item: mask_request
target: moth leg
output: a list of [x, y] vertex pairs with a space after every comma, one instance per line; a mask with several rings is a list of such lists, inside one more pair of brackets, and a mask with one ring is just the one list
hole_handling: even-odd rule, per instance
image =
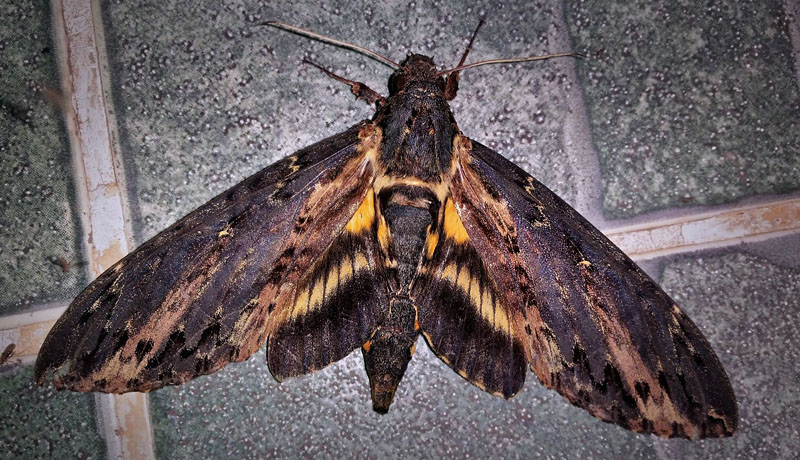
[[350, 86], [352, 92], [358, 99], [363, 100], [370, 104], [374, 104], [383, 105], [385, 102], [385, 98], [362, 82], [353, 81], [337, 75], [312, 61], [304, 58], [303, 62], [311, 65], [322, 71], [330, 77], [338, 81], [346, 84]]

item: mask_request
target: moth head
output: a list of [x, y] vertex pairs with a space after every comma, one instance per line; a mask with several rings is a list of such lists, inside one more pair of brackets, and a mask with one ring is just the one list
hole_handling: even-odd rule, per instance
[[439, 76], [433, 59], [427, 56], [416, 54], [410, 54], [405, 60], [400, 63], [400, 67], [390, 76], [388, 88], [391, 96], [416, 83], [435, 85], [443, 91], [445, 86], [445, 81], [443, 77]]

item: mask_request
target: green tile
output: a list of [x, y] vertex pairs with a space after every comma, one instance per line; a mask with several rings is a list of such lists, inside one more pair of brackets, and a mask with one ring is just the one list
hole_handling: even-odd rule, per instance
[[6, 368], [0, 371], [0, 413], [3, 421], [0, 425], [0, 459], [16, 460], [26, 458], [61, 458], [104, 459], [106, 454], [105, 443], [98, 432], [95, 420], [94, 395], [69, 392], [59, 392], [50, 387], [39, 387], [33, 383], [33, 366], [24, 366], [12, 365], [11, 369]]
[[151, 409], [158, 457], [163, 459], [232, 457], [243, 458], [310, 456], [317, 458], [370, 458], [404, 456], [410, 458], [493, 458], [499, 456], [506, 458], [653, 458], [652, 437], [637, 435], [597, 420], [569, 404], [556, 393], [543, 388], [531, 374], [522, 392], [510, 402], [487, 394], [464, 381], [431, 353], [421, 341], [389, 414], [382, 416], [372, 412], [367, 381], [358, 352], [320, 372], [278, 384], [270, 376], [262, 352], [241, 364], [233, 365], [212, 376], [202, 377], [182, 386], [159, 390], [151, 394]]
[[49, 1], [14, 1], [0, 4], [0, 314], [15, 313], [41, 303], [71, 299], [85, 283], [82, 255], [78, 241], [79, 227], [76, 219], [70, 155], [64, 124], [57, 109], [43, 97], [39, 84], [60, 88], [54, 47], [51, 38]]
[[575, 48], [590, 55], [579, 64], [593, 140], [600, 159], [604, 186], [603, 205], [606, 213], [615, 217], [628, 217], [650, 210], [692, 205], [725, 203], [753, 195], [786, 192], [800, 188], [800, 100], [786, 15], [779, 0], [759, 0], [699, 3], [694, 1], [582, 1], [568, 2], [567, 20]]
[[[797, 435], [797, 421], [800, 416], [800, 366], [795, 353], [800, 344], [797, 332], [800, 327], [800, 268], [785, 265], [748, 253], [726, 250], [722, 254], [681, 258], [667, 265], [663, 275], [663, 286], [675, 298], [708, 338], [729, 375], [739, 404], [740, 422], [739, 432], [731, 439], [694, 442], [677, 440], [657, 442], [659, 449], [668, 458], [758, 458], [781, 459], [795, 458], [800, 450], [800, 439]], [[800, 240], [795, 238], [783, 246], [783, 251], [790, 250], [796, 255]]]
[[[490, 17], [473, 50], [472, 60], [544, 53], [556, 47], [548, 32], [559, 11], [544, 7], [533, 12], [525, 1], [497, 5], [481, 1], [469, 8], [441, 12], [437, 6], [418, 4], [410, 8], [406, 2], [354, 2], [334, 8], [305, 0], [277, 6], [264, 2], [152, 2], [103, 2], [103, 8], [116, 108], [137, 239], [143, 240], [218, 193], [279, 158], [340, 131], [375, 113], [372, 107], [354, 99], [348, 88], [300, 62], [305, 55], [348, 77], [365, 81], [370, 86], [383, 93], [392, 70], [363, 56], [284, 32], [255, 25], [269, 19], [282, 20], [364, 45], [401, 61], [409, 50], [434, 55], [443, 66], [456, 64], [481, 14], [494, 10], [503, 14]], [[562, 70], [573, 63], [566, 61], [471, 69], [463, 74], [459, 96], [452, 105], [463, 132], [513, 158], [569, 199], [574, 195], [573, 169], [565, 159], [562, 143], [565, 91], [571, 84]]]

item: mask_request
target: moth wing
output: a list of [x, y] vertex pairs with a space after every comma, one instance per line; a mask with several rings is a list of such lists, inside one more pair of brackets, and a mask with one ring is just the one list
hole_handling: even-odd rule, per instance
[[411, 295], [417, 305], [420, 330], [433, 352], [461, 376], [485, 391], [506, 398], [513, 397], [523, 387], [527, 366], [523, 343], [513, 332], [510, 325], [509, 306], [505, 304], [501, 288], [492, 277], [491, 259], [484, 259], [469, 238], [458, 217], [452, 198], [448, 197], [439, 209], [438, 218], [429, 228], [420, 264], [411, 287]]
[[457, 164], [450, 192], [470, 245], [482, 261], [504, 306], [514, 338], [521, 341], [531, 368], [545, 386], [555, 389], [573, 403], [601, 419], [635, 431], [690, 438], [730, 436], [737, 428], [737, 407], [729, 379], [705, 337], [669, 296], [613, 243], [549, 189], [497, 153], [476, 142], [461, 138], [455, 143]]
[[[150, 390], [169, 384], [178, 384], [215, 371], [229, 363], [247, 359], [287, 320], [301, 276], [326, 253], [370, 190], [373, 174], [366, 156], [377, 141], [367, 125], [362, 124], [302, 150], [266, 168], [211, 200], [150, 240], [103, 273], [74, 300], [45, 339], [36, 362], [35, 375], [39, 384], [52, 372], [57, 387], [81, 391], [125, 392]], [[342, 349], [355, 348], [363, 343], [357, 335], [334, 327], [328, 332]], [[358, 305], [367, 318], [362, 328], [374, 327], [385, 314], [375, 302]]]
[[279, 380], [312, 372], [342, 358], [365, 343], [387, 316], [391, 293], [397, 284], [395, 265], [389, 254], [389, 241], [378, 237], [381, 232], [388, 237], [385, 221], [378, 211], [374, 190], [370, 188], [360, 202], [358, 209], [328, 247], [311, 263], [303, 265], [302, 275], [297, 282], [291, 300], [282, 310], [269, 335], [267, 351], [269, 367], [274, 377]]

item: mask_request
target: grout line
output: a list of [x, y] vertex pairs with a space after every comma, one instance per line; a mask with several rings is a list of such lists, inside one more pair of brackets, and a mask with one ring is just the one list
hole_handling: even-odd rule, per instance
[[35, 357], [37, 354], [45, 337], [54, 324], [56, 320], [44, 320], [37, 322], [0, 330], [0, 351], [6, 350], [7, 345], [15, 344], [14, 353], [14, 357]]
[[[604, 228], [610, 224], [602, 212], [602, 177], [600, 169], [600, 158], [594, 147], [589, 120], [589, 115], [583, 88], [578, 71], [579, 59], [558, 60], [558, 64], [571, 83], [569, 88], [564, 90], [566, 109], [561, 132], [561, 141], [574, 178], [578, 181], [575, 185], [575, 195], [571, 203], [578, 212], [599, 228]], [[554, 49], [581, 51], [574, 48], [569, 32], [564, 2], [558, 2], [558, 11], [555, 15], [560, 22], [557, 27], [560, 32], [552, 33], [555, 45]]]
[[[66, 114], [75, 168], [76, 187], [84, 232], [84, 245], [92, 276], [96, 277], [124, 256], [129, 250], [125, 216], [125, 205], [120, 175], [115, 167], [115, 152], [110, 124], [107, 114], [111, 112], [103, 85], [102, 65], [104, 56], [98, 46], [98, 39], [102, 32], [102, 22], [98, 12], [100, 7], [96, 0], [52, 0], [63, 45], [62, 73], [69, 106]], [[106, 442], [108, 459], [155, 459], [152, 432], [146, 394], [131, 393], [123, 395], [98, 395], [95, 399], [100, 417], [101, 434]], [[36, 323], [42, 327], [48, 323]], [[33, 328], [33, 324], [22, 328]]]
[[46, 304], [39, 307], [34, 311], [0, 317], [0, 331], [14, 329], [43, 322], [53, 322], [60, 317], [67, 307], [67, 302], [53, 302], [55, 303]]
[[678, 218], [606, 230], [605, 234], [625, 252], [635, 260], [645, 260], [670, 254], [731, 245], [747, 241], [756, 241], [800, 232], [800, 198], [792, 198], [760, 204], [685, 216]]
[[96, 43], [91, 4], [81, 0], [61, 0], [62, 8], [60, 12], [65, 30], [66, 67], [64, 74], [70, 102], [69, 125], [73, 155], [78, 158], [78, 173], [84, 180], [78, 186], [87, 199], [83, 211], [85, 218], [85, 241], [88, 249], [91, 274], [96, 277], [127, 253], [128, 247], [125, 230], [122, 199], [113, 160], [114, 153], [106, 113], [106, 105], [98, 61], [99, 57]]

